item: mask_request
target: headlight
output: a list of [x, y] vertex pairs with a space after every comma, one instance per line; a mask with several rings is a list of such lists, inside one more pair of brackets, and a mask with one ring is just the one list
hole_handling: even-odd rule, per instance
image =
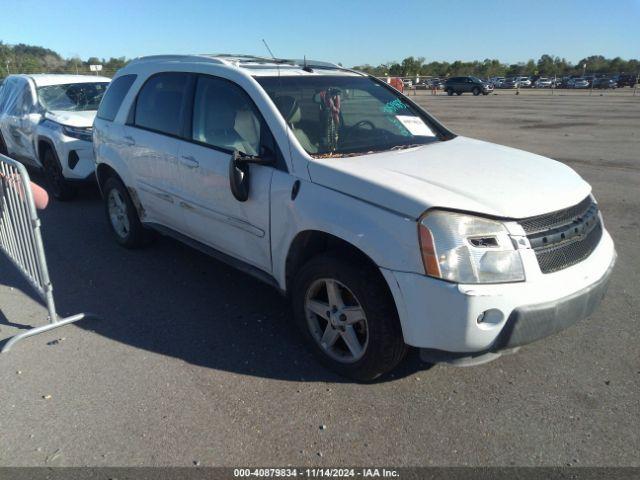
[[92, 141], [92, 127], [80, 127], [62, 126], [63, 131], [64, 135], [75, 138], [85, 141], [90, 142]]
[[525, 277], [521, 259], [504, 225], [500, 222], [480, 217], [452, 212], [435, 210], [425, 213], [419, 223], [419, 238], [423, 262], [427, 275], [458, 283], [495, 283], [525, 281]]

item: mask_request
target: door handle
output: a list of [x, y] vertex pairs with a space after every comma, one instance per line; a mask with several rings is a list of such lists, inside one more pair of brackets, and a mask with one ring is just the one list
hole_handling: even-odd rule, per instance
[[134, 146], [136, 143], [134, 138], [130, 136], [125, 136], [123, 139], [125, 144], [128, 146]]
[[181, 163], [187, 167], [187, 168], [194, 169], [199, 167], [199, 163], [193, 156], [187, 155], [189, 156], [182, 156], [181, 159]]

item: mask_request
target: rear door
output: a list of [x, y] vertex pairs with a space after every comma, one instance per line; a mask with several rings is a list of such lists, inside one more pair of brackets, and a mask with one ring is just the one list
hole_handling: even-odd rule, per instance
[[236, 84], [224, 78], [200, 74], [196, 80], [190, 128], [180, 146], [178, 164], [182, 181], [182, 197], [179, 204], [188, 220], [189, 236], [224, 253], [257, 267], [267, 272], [271, 271], [269, 228], [270, 188], [274, 166], [250, 165], [250, 194], [248, 200], [241, 202], [234, 197], [230, 189], [229, 166], [234, 149], [249, 155], [263, 155], [267, 150], [272, 154], [276, 151], [275, 142], [256, 106], [247, 93]]
[[185, 216], [178, 203], [180, 189], [178, 163], [178, 140], [184, 127], [184, 120], [187, 104], [187, 93], [194, 78], [191, 74], [180, 72], [163, 72], [151, 76], [140, 89], [127, 123], [123, 129], [124, 149], [128, 152], [127, 157], [141, 204], [145, 211], [145, 221], [157, 223], [181, 232], [186, 230]]

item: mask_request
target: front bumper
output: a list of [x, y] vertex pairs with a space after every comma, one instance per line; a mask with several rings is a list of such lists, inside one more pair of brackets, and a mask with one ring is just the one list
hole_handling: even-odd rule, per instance
[[606, 294], [615, 260], [600, 280], [585, 288], [559, 300], [545, 303], [516, 308], [511, 314], [491, 348], [492, 352], [521, 346], [560, 332], [579, 321], [590, 316], [596, 309]]
[[450, 283], [418, 274], [381, 269], [391, 289], [398, 311], [406, 343], [416, 347], [441, 351], [473, 354], [513, 348], [553, 334], [590, 315], [596, 308], [605, 292], [616, 256], [613, 241], [605, 229], [601, 241], [588, 258], [577, 264], [557, 272], [544, 274], [540, 271], [532, 249], [522, 256], [527, 278], [525, 282], [499, 284], [465, 285]]

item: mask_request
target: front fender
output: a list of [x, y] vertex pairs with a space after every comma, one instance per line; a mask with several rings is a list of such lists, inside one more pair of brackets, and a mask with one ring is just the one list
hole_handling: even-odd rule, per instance
[[105, 165], [114, 170], [126, 186], [130, 187], [134, 185], [133, 176], [127, 163], [122, 159], [126, 154], [127, 145], [122, 142], [122, 126], [96, 118], [94, 122], [94, 152], [99, 186], [101, 189], [102, 180], [99, 176], [100, 165]]
[[423, 273], [419, 247], [416, 221], [355, 198], [310, 182], [299, 180], [301, 183], [298, 194], [292, 200], [292, 189], [296, 178], [278, 170], [273, 176], [271, 202], [271, 223], [273, 274], [282, 290], [286, 290], [286, 264], [287, 256], [293, 241], [300, 232], [309, 231], [317, 231], [330, 234], [351, 244], [368, 256], [378, 267], [399, 271]]

